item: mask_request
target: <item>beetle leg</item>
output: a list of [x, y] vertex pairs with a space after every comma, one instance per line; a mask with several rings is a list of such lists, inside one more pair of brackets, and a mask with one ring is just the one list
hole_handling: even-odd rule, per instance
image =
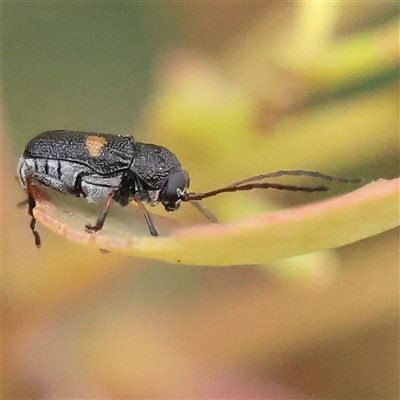
[[80, 197], [82, 195], [84, 198], [85, 196], [85, 195], [82, 189], [82, 176], [84, 176], [84, 172], [80, 172], [76, 177], [75, 179], [74, 186], [72, 190], [72, 195], [73, 193], [76, 197]]
[[152, 236], [159, 236], [159, 234], [152, 220], [150, 215], [138, 196], [133, 196], [133, 198], [139, 206], [144, 216], [150, 232]]
[[101, 211], [95, 224], [96, 225], [88, 224], [85, 225], [86, 229], [89, 233], [96, 232], [102, 229], [104, 222], [106, 218], [111, 201], [113, 199], [114, 193], [111, 193], [108, 197], [105, 204], [104, 208]]
[[30, 178], [40, 183], [45, 186], [55, 190], [64, 194], [75, 194], [71, 188], [61, 180], [56, 178], [52, 176], [47, 175], [43, 173], [37, 172], [29, 172], [28, 177], [27, 175], [27, 180]]
[[211, 223], [219, 223], [219, 221], [214, 214], [213, 214], [204, 206], [198, 201], [194, 200], [190, 200], [189, 202], [199, 210]]
[[36, 220], [33, 214], [33, 210], [36, 206], [36, 202], [33, 195], [31, 187], [32, 185], [32, 176], [28, 176], [27, 179], [26, 183], [28, 198], [28, 212], [31, 217], [30, 228], [34, 236], [35, 240], [35, 244], [37, 248], [40, 248], [41, 242], [40, 236], [37, 230], [36, 229]]

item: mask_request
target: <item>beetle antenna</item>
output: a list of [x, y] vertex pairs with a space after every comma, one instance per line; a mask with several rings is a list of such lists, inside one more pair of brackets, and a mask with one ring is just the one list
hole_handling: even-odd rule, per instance
[[239, 185], [242, 185], [248, 182], [260, 180], [269, 178], [273, 178], [283, 176], [306, 176], [316, 178], [320, 178], [330, 182], [348, 183], [359, 184], [365, 181], [361, 178], [345, 178], [328, 175], [315, 171], [311, 171], [299, 169], [300, 170], [281, 170], [270, 173], [257, 175], [241, 180], [229, 185], [229, 187], [235, 187]]
[[297, 186], [274, 183], [246, 183], [248, 184], [241, 185], [237, 184], [236, 186], [231, 185], [217, 189], [208, 192], [200, 193], [188, 193], [181, 201], [203, 200], [202, 199], [215, 196], [221, 193], [241, 191], [246, 191], [254, 189], [270, 189], [283, 190], [294, 191], [315, 192], [326, 191], [330, 189], [325, 186], [310, 187], [306, 186]]
[[315, 171], [299, 170], [281, 170], [275, 172], [253, 176], [233, 183], [227, 186], [217, 189], [202, 193], [187, 193], [182, 199], [182, 201], [186, 201], [201, 200], [205, 198], [212, 197], [222, 193], [241, 191], [246, 191], [256, 189], [268, 189], [310, 192], [320, 192], [329, 190], [329, 188], [325, 186], [317, 186], [313, 187], [307, 186], [299, 186], [267, 182], [263, 183], [254, 183], [254, 181], [275, 177], [286, 176], [306, 176], [323, 179], [331, 182], [350, 183], [358, 184], [363, 182], [363, 179], [359, 178], [342, 178], [324, 174]]

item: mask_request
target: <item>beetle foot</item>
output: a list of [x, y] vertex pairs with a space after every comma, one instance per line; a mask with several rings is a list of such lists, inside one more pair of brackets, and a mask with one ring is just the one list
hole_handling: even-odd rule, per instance
[[40, 248], [41, 246], [41, 241], [40, 236], [37, 230], [36, 229], [36, 220], [33, 216], [31, 219], [30, 228], [34, 236], [35, 240], [35, 244], [37, 248]]
[[86, 224], [85, 227], [87, 232], [90, 233], [95, 233], [100, 230], [102, 229], [103, 224], [99, 224], [97, 223], [94, 225], [90, 224]]

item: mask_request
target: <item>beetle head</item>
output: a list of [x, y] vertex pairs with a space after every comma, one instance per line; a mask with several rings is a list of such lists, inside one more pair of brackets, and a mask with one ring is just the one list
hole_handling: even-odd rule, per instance
[[184, 170], [182, 168], [178, 168], [170, 172], [170, 173], [165, 181], [160, 193], [159, 198], [163, 205], [166, 211], [174, 211], [178, 209], [180, 205], [182, 198], [186, 195], [190, 182], [189, 174]]

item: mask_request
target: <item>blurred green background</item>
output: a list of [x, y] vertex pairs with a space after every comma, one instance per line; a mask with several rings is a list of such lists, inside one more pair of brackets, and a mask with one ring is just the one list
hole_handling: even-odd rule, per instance
[[3, 6], [3, 100], [7, 107], [10, 134], [14, 137], [19, 149], [27, 139], [44, 130], [60, 127], [127, 134], [140, 124], [140, 110], [149, 98], [154, 88], [155, 61], [161, 53], [182, 42], [182, 33], [178, 25], [179, 9], [172, 4], [165, 3], [93, 2], [5, 2]]
[[[178, 266], [108, 254], [73, 243], [41, 227], [44, 245], [38, 252], [34, 246], [25, 210], [15, 207], [25, 195], [14, 179], [16, 163], [28, 139], [48, 129], [67, 129], [132, 134], [139, 140], [159, 143], [173, 150], [191, 173], [194, 190], [206, 190], [249, 175], [284, 168], [308, 168], [340, 174], [389, 179], [399, 175], [399, 7], [398, 3], [316, 2], [2, 2], [2, 189], [3, 398], [212, 398], [399, 398], [399, 314], [398, 229], [323, 255], [314, 254], [265, 266], [238, 266], [224, 269]], [[235, 219], [273, 207], [308, 202], [306, 197], [241, 193], [228, 201], [210, 201], [210, 208], [222, 219]], [[203, 221], [190, 210], [182, 209], [175, 218]]]

